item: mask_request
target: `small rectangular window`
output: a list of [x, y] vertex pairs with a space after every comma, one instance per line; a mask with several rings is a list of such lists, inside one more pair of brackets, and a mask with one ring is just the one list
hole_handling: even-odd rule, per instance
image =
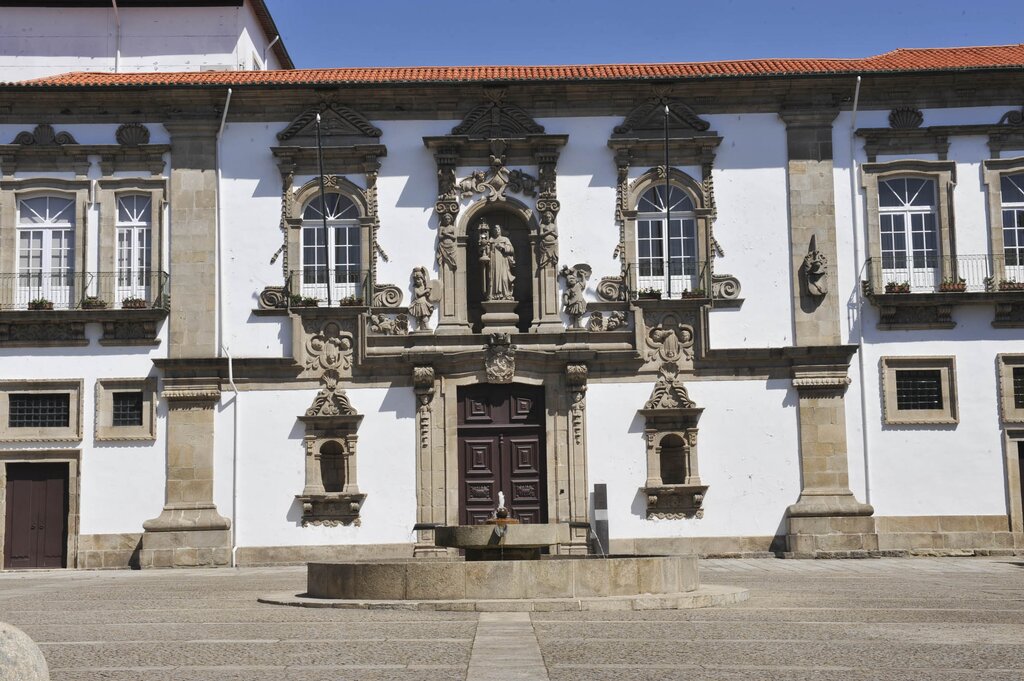
[[1015, 409], [1024, 409], [1024, 367], [1013, 367], [1012, 381], [1013, 401]]
[[66, 393], [14, 393], [9, 395], [9, 420], [8, 427], [15, 428], [67, 428], [70, 424], [70, 396]]
[[112, 426], [116, 427], [137, 426], [143, 426], [144, 403], [143, 392], [115, 392], [112, 396]]
[[896, 386], [897, 410], [935, 410], [943, 408], [941, 370], [896, 370]]

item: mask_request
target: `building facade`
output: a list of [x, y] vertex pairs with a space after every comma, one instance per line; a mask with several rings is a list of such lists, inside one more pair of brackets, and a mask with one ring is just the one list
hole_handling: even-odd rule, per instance
[[271, 564], [326, 558], [433, 556], [432, 526], [479, 522], [493, 511], [500, 491], [522, 521], [572, 523], [562, 554], [593, 551], [594, 485], [606, 485], [610, 552], [720, 555], [863, 556], [889, 552], [1022, 551], [1021, 466], [1024, 448], [1024, 98], [1024, 46], [897, 51], [869, 59], [575, 67], [488, 67], [144, 74], [76, 73], [0, 87], [0, 457], [5, 567], [96, 567]]

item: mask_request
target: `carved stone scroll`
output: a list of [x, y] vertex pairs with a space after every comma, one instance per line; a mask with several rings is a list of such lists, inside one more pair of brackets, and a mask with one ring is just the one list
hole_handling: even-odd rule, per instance
[[26, 146], [59, 146], [71, 144], [77, 144], [77, 142], [71, 134], [65, 131], [60, 132], [56, 132], [52, 126], [48, 124], [41, 124], [36, 126], [32, 132], [26, 131], [19, 132], [15, 137], [11, 144]]

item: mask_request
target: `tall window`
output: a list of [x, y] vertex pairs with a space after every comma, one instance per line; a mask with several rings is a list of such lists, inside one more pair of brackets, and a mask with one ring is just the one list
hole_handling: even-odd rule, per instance
[[909, 283], [912, 289], [935, 290], [940, 269], [936, 212], [936, 194], [934, 181], [929, 179], [909, 178], [886, 179], [878, 182], [880, 239], [883, 282]]
[[1024, 282], [1024, 174], [1003, 175], [1000, 180], [1003, 237], [1005, 266], [1005, 278]]
[[51, 301], [57, 308], [67, 308], [71, 302], [74, 273], [74, 200], [53, 196], [39, 196], [21, 199], [18, 203], [18, 285], [16, 299], [17, 305], [24, 305], [33, 300], [42, 298]]
[[118, 195], [116, 224], [117, 234], [117, 283], [116, 300], [120, 302], [126, 298], [141, 298], [149, 302], [150, 297], [152, 254], [152, 216], [151, 197], [143, 194]]
[[[303, 296], [327, 299], [327, 285], [331, 285], [331, 294], [334, 301], [351, 296], [359, 297], [362, 293], [361, 286], [360, 230], [358, 209], [352, 201], [340, 193], [325, 193], [326, 210], [318, 195], [307, 203], [303, 211], [302, 242], [302, 273], [301, 288]], [[327, 243], [325, 249], [323, 223], [325, 214], [327, 219]], [[331, 249], [331, 272], [328, 273], [327, 248]]]
[[[666, 298], [676, 296], [685, 289], [693, 290], [699, 286], [697, 252], [696, 222], [693, 202], [690, 196], [680, 188], [670, 185], [667, 192], [665, 185], [657, 185], [646, 191], [640, 198], [637, 205], [637, 287], [659, 289]], [[666, 219], [671, 220], [666, 228]]]

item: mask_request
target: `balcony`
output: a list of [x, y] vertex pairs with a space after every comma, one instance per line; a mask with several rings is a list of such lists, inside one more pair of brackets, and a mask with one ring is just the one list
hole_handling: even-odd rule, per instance
[[284, 286], [268, 286], [259, 294], [258, 301], [259, 308], [252, 311], [259, 316], [287, 314], [289, 310], [323, 307], [349, 307], [396, 308], [402, 305], [403, 290], [394, 285], [372, 283], [371, 273], [367, 270], [353, 269], [339, 266], [330, 271], [325, 268], [307, 268], [289, 272]]
[[916, 329], [951, 329], [957, 325], [951, 316], [955, 307], [961, 305], [991, 305], [995, 308], [992, 326], [999, 328], [1024, 328], [1024, 276], [1024, 261], [1007, 262], [1003, 255], [966, 255], [941, 257], [920, 255], [903, 257], [869, 258], [864, 267], [863, 293], [879, 310], [878, 328], [883, 330]]
[[739, 297], [740, 287], [738, 279], [731, 275], [711, 274], [711, 263], [705, 260], [645, 260], [625, 264], [621, 296], [628, 300], [689, 300], [713, 301], [715, 307], [738, 307], [743, 303]]
[[0, 347], [88, 346], [85, 328], [86, 323], [102, 324], [101, 345], [157, 345], [157, 326], [168, 315], [169, 299], [169, 275], [164, 272], [145, 271], [132, 273], [100, 272], [85, 273], [37, 272], [0, 273]]

